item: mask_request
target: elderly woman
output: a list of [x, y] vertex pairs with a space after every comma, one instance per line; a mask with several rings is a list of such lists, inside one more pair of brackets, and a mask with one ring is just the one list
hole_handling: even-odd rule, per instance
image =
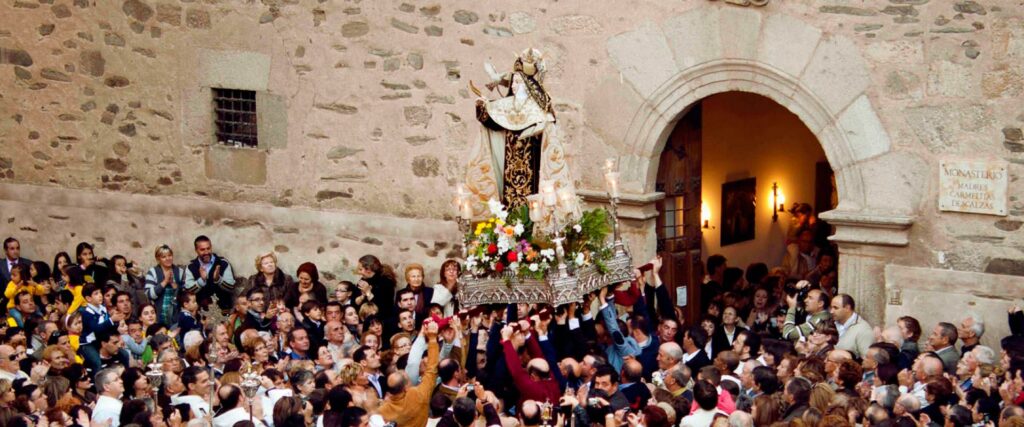
[[318, 269], [314, 263], [307, 262], [300, 265], [296, 272], [297, 283], [287, 288], [284, 299], [287, 307], [297, 308], [301, 304], [300, 295], [308, 295], [311, 299], [325, 304], [327, 301], [327, 293], [326, 288], [320, 281]]
[[294, 281], [292, 277], [281, 270], [278, 265], [278, 258], [274, 252], [267, 252], [256, 256], [255, 263], [256, 273], [249, 278], [250, 288], [258, 288], [262, 289], [267, 300], [271, 300], [284, 299], [288, 289], [294, 287]]

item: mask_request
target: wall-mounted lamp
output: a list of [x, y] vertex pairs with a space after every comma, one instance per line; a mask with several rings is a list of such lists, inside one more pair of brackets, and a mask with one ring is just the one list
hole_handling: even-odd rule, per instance
[[711, 229], [710, 225], [711, 213], [709, 208], [706, 202], [701, 202], [701, 221], [703, 229]]
[[778, 221], [778, 212], [785, 212], [785, 197], [781, 189], [778, 185], [777, 182], [773, 182], [772, 189], [772, 198], [773, 214], [772, 219], [773, 223]]

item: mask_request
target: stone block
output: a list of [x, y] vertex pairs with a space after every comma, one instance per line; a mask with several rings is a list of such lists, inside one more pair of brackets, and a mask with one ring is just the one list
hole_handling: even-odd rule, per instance
[[205, 173], [207, 178], [217, 180], [230, 182], [245, 185], [264, 185], [267, 180], [267, 153], [263, 150], [228, 147], [215, 144], [205, 148]]
[[929, 188], [927, 184], [932, 181], [932, 172], [928, 164], [918, 156], [904, 152], [892, 152], [861, 162], [857, 166], [860, 172], [864, 188], [870, 190], [865, 196], [867, 208], [880, 212], [887, 212], [908, 215], [918, 211], [918, 207]]
[[790, 15], [781, 13], [769, 15], [765, 20], [757, 53], [757, 59], [761, 62], [771, 65], [794, 77], [799, 76], [806, 66], [819, 42], [822, 34], [820, 30]]
[[649, 96], [660, 86], [678, 73], [679, 69], [673, 59], [673, 55], [663, 32], [654, 23], [646, 22], [633, 31], [617, 35], [609, 39], [607, 43], [608, 54], [611, 61], [622, 74], [624, 78], [632, 84], [642, 96]]
[[756, 58], [757, 54], [758, 41], [761, 36], [762, 22], [762, 13], [753, 10], [744, 8], [723, 8], [719, 14], [719, 34], [723, 54], [725, 59], [737, 59], [752, 60]]
[[260, 149], [282, 149], [287, 147], [288, 131], [288, 106], [285, 97], [264, 92], [256, 92], [257, 114], [257, 130]]
[[870, 101], [865, 94], [856, 99], [837, 119], [838, 126], [845, 134], [852, 152], [852, 161], [856, 162], [890, 152], [891, 144], [887, 132], [878, 117]]
[[635, 91], [631, 85], [625, 83], [615, 76], [608, 76], [596, 85], [593, 90], [588, 91], [584, 100], [584, 118], [586, 125], [600, 136], [608, 144], [617, 145], [621, 144], [631, 123], [634, 116], [640, 114], [639, 110], [647, 105], [643, 103], [643, 98]]
[[979, 93], [980, 83], [979, 75], [970, 66], [942, 60], [932, 63], [929, 69], [926, 91], [928, 95], [937, 96], [966, 98], [975, 96]]
[[699, 64], [721, 58], [721, 40], [719, 34], [719, 7], [701, 7], [672, 18], [664, 23], [665, 35], [678, 65], [682, 70]]
[[810, 91], [819, 97], [828, 111], [837, 115], [866, 90], [871, 82], [869, 71], [860, 51], [854, 43], [846, 37], [835, 35], [829, 35], [821, 40], [805, 70], [801, 79]]
[[267, 91], [271, 61], [269, 55], [256, 52], [219, 50], [197, 49], [198, 62], [197, 78], [199, 86], [208, 87], [215, 87], [261, 91]]

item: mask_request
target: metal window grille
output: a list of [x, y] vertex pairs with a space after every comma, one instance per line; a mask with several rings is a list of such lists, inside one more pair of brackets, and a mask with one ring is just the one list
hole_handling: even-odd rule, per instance
[[218, 88], [213, 88], [213, 94], [217, 142], [223, 144], [236, 147], [250, 147], [254, 148], [258, 146], [256, 99], [255, 91]]

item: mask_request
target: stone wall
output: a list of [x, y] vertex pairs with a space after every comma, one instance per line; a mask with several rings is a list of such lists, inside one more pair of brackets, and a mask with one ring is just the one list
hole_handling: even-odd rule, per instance
[[[872, 286], [881, 286], [885, 264], [1024, 276], [1024, 187], [1019, 182], [1024, 166], [1024, 13], [1016, 0], [957, 0], [773, 1], [760, 9], [707, 0], [583, 2], [417, 1], [268, 0], [248, 2], [220, 0], [10, 0], [0, 8], [0, 161], [2, 233], [20, 235], [28, 251], [50, 254], [82, 239], [122, 239], [114, 230], [137, 230], [124, 249], [143, 260], [166, 233], [183, 248], [198, 230], [233, 240], [240, 257], [255, 255], [256, 249], [284, 245], [296, 260], [319, 257], [340, 275], [344, 260], [374, 249], [395, 264], [415, 260], [438, 266], [456, 236], [449, 199], [477, 130], [468, 81], [485, 81], [484, 61], [506, 70], [516, 52], [533, 45], [547, 53], [547, 84], [567, 141], [567, 157], [588, 201], [600, 203], [601, 171], [590, 166], [611, 155], [623, 158], [629, 234], [639, 257], [653, 252], [653, 173], [659, 147], [683, 105], [659, 105], [674, 80], [698, 88], [691, 96], [756, 87], [800, 116], [821, 141], [839, 177], [845, 240], [849, 262], [841, 268]], [[939, 213], [935, 196], [938, 160], [949, 155], [1010, 160], [1008, 217]], [[247, 152], [215, 146], [208, 89], [219, 84], [258, 91], [262, 145]], [[330, 229], [292, 236], [292, 217], [320, 217], [344, 221], [346, 240]], [[687, 72], [730, 60], [723, 82], [686, 80]], [[232, 217], [270, 215], [259, 226], [231, 228]], [[912, 225], [895, 238], [880, 229]], [[772, 81], [776, 76], [792, 77], [789, 90]], [[646, 118], [656, 125], [639, 128], [635, 121]], [[82, 200], [90, 201], [86, 210], [74, 208]], [[837, 150], [829, 140], [848, 142]]]

